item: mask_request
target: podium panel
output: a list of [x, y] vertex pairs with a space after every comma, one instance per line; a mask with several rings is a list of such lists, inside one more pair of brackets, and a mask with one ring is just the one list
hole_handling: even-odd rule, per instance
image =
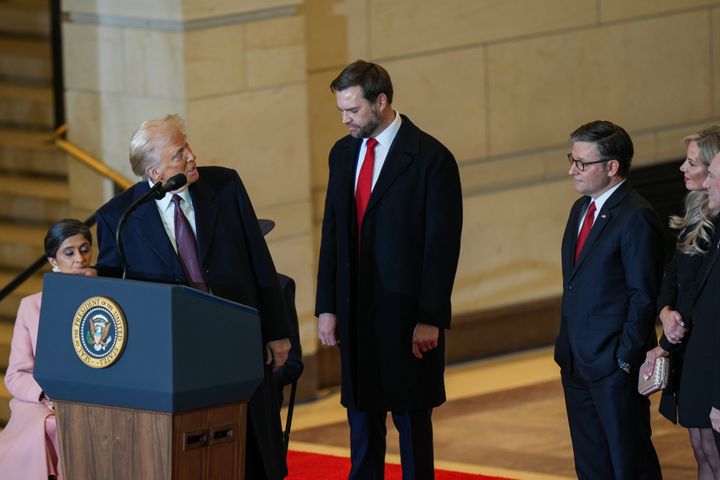
[[56, 404], [60, 449], [63, 454], [63, 476], [70, 479], [121, 480], [242, 480], [244, 473], [244, 450], [246, 431], [246, 403], [239, 403], [174, 414], [100, 406], [58, 401]]
[[[258, 313], [255, 309], [219, 298], [184, 286], [105, 278], [96, 278], [46, 273], [44, 285], [34, 376], [50, 398], [59, 400], [162, 412], [176, 412], [248, 400], [263, 377], [263, 351]], [[73, 320], [79, 307], [91, 297], [105, 297], [117, 303], [126, 319], [125, 347], [115, 363], [105, 368], [92, 368], [81, 361], [73, 345], [72, 330]]]

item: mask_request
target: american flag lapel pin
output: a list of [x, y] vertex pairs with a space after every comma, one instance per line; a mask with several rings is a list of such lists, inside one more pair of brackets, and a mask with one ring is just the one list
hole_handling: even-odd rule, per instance
[[607, 217], [607, 215], [605, 214], [601, 214], [601, 218], [604, 219], [608, 218]]

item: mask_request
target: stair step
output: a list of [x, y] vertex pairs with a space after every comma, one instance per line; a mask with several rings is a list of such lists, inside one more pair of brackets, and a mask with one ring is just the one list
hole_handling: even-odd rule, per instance
[[0, 375], [0, 424], [6, 424], [9, 419], [10, 415], [10, 411], [9, 404], [11, 397], [4, 383], [4, 375]]
[[10, 345], [12, 337], [13, 329], [13, 324], [5, 322], [0, 322], [0, 372], [7, 369], [10, 351]]
[[45, 86], [17, 85], [6, 82], [0, 82], [0, 124], [7, 126], [17, 126], [21, 127], [47, 130], [53, 128], [53, 95], [51, 87]]
[[0, 227], [3, 233], [0, 237], [0, 263], [3, 267], [23, 270], [33, 263], [42, 255], [44, 250], [43, 241], [47, 228], [41, 227], [0, 223]]
[[4, 1], [0, 1], [0, 32], [40, 36], [49, 36], [50, 32], [50, 17], [47, 0], [8, 0]]
[[62, 218], [70, 217], [69, 198], [69, 189], [66, 180], [46, 177], [34, 179], [29, 177], [4, 174], [0, 176], [0, 203], [3, 207], [2, 217], [13, 222], [27, 223], [31, 222], [36, 223], [49, 224]]
[[39, 38], [5, 37], [0, 36], [0, 78], [16, 79], [33, 83], [51, 84], [52, 79], [51, 47], [48, 39]]
[[[36, 274], [28, 279], [15, 290], [7, 297], [0, 302], [0, 315], [6, 319], [11, 319], [10, 322], [14, 322], [19, 304], [21, 299], [27, 296], [42, 290], [42, 285], [43, 279], [42, 274]], [[14, 271], [4, 270], [0, 270], [0, 287], [3, 287], [13, 280], [20, 270]], [[49, 266], [45, 266], [42, 272], [49, 271]], [[29, 266], [25, 265], [23, 269]]]
[[0, 129], [0, 173], [12, 173], [52, 175], [66, 177], [68, 173], [68, 163], [66, 155], [51, 144], [52, 131], [36, 132], [14, 129]]
[[26, 197], [38, 198], [56, 201], [69, 201], [69, 188], [65, 179], [45, 178], [41, 177], [37, 178], [33, 178], [26, 176], [0, 174], [0, 194], [9, 194]]

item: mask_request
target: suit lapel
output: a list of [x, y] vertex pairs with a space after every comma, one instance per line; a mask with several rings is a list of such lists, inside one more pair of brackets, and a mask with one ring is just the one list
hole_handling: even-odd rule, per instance
[[214, 193], [206, 184], [201, 177], [197, 182], [190, 186], [190, 193], [192, 198], [195, 215], [196, 231], [198, 246], [198, 254], [201, 265], [203, 263], [209, 251], [212, 244], [215, 227], [219, 212], [219, 206], [216, 202]]
[[569, 278], [575, 267], [574, 254], [577, 242], [578, 233], [580, 226], [581, 213], [589, 203], [590, 197], [586, 197], [582, 200], [576, 201], [571, 211], [568, 226], [567, 237], [563, 251], [563, 278]]
[[693, 303], [693, 306], [699, 297], [714, 266], [717, 262], [720, 255], [720, 232], [717, 231], [720, 226], [720, 222], [716, 221], [715, 224], [715, 234], [713, 235], [711, 247], [700, 267], [701, 276], [700, 280], [697, 284], [694, 293]]
[[340, 152], [338, 160], [334, 162], [334, 166], [337, 170], [336, 200], [338, 201], [338, 211], [347, 222], [350, 238], [355, 238], [357, 235], [357, 214], [355, 204], [355, 175], [358, 159], [358, 155], [362, 140], [347, 136]]
[[413, 154], [419, 153], [419, 148], [420, 130], [406, 117], [402, 115], [402, 123], [386, 157], [381, 171], [377, 181], [371, 193], [366, 211], [366, 215], [378, 202], [381, 197], [394, 182], [397, 178], [413, 161]]
[[[581, 266], [591, 250], [593, 245], [600, 237], [605, 228], [611, 220], [613, 215], [613, 208], [621, 202], [626, 197], [629, 192], [629, 186], [626, 180], [605, 202], [603, 206], [598, 212], [588, 237], [585, 243], [578, 259], [574, 266], [572, 275], [574, 276]], [[574, 255], [574, 248], [571, 254]], [[575, 239], [574, 246], [577, 239]]]
[[[185, 276], [176, 254], [166, 232], [161, 218], [156, 205], [154, 201], [149, 201], [138, 207], [131, 217], [132, 224], [128, 221], [128, 227], [132, 226], [132, 230], [124, 232], [124, 236], [129, 235], [136, 235], [141, 239], [143, 244], [174, 272], [184, 278]], [[134, 200], [136, 200], [145, 194], [149, 189], [147, 182], [141, 182], [139, 188], [135, 189]]]

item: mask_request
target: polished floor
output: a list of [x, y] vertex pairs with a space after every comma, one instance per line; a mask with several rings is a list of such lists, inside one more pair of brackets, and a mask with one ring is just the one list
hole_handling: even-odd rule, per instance
[[[446, 373], [448, 401], [434, 412], [436, 468], [531, 480], [575, 479], [572, 455], [558, 368], [553, 361], [551, 348], [545, 348], [449, 367]], [[290, 449], [348, 456], [349, 452], [345, 411], [339, 406], [339, 393], [330, 391], [317, 400], [296, 406], [290, 444]], [[697, 478], [686, 430], [669, 422], [657, 414], [659, 395], [653, 397], [653, 438], [666, 479], [681, 480]], [[396, 435], [389, 421], [387, 462], [399, 463]]]

